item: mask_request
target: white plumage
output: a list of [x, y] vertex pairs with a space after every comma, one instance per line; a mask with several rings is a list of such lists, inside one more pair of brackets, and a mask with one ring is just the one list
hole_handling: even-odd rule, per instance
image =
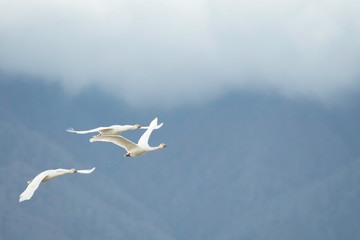
[[63, 169], [47, 170], [42, 172], [36, 176], [33, 180], [29, 181], [28, 180], [28, 185], [24, 192], [20, 195], [19, 202], [20, 202], [31, 199], [32, 196], [39, 186], [41, 182], [45, 182], [57, 177], [65, 174], [76, 173], [88, 174], [92, 173], [95, 169], [95, 167], [89, 170], [83, 170], [67, 169]]
[[148, 143], [149, 138], [153, 130], [156, 129], [160, 128], [163, 124], [157, 125], [157, 123], [158, 119], [156, 117], [150, 124], [146, 131], [145, 132], [140, 138], [137, 144], [136, 144], [129, 140], [121, 136], [109, 135], [107, 135], [95, 136], [90, 139], [90, 142], [100, 141], [107, 142], [111, 142], [117, 145], [126, 149], [128, 153], [124, 155], [130, 157], [135, 157], [140, 156], [147, 152], [152, 151], [153, 151], [166, 147], [165, 143], [160, 145], [156, 147], [150, 147]]
[[100, 135], [117, 135], [128, 130], [132, 130], [139, 129], [141, 126], [137, 124], [133, 125], [114, 125], [106, 127], [99, 127], [94, 129], [81, 131], [77, 131], [72, 128], [67, 129], [66, 131], [68, 132], [80, 134], [85, 134], [90, 133], [99, 132]]

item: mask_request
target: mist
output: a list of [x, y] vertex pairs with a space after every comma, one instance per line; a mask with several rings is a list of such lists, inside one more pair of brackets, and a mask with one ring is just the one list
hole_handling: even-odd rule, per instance
[[45, 81], [58, 82], [73, 96], [93, 87], [126, 102], [132, 106], [160, 106], [169, 107], [218, 99], [231, 91], [267, 92], [291, 99], [297, 98], [330, 104], [359, 90], [359, 71], [358, 66], [360, 46], [359, 7], [358, 1], [283, 1], [277, 0], [270, 2], [262, 0], [250, 1], [141, 1], [46, 1], [42, 0], [26, 2], [16, 0], [0, 2], [0, 70], [5, 73], [25, 75]]

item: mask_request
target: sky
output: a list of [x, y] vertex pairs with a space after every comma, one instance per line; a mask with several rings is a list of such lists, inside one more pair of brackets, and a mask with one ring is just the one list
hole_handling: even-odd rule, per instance
[[134, 106], [172, 106], [204, 102], [221, 97], [232, 91], [268, 92], [288, 98], [308, 99], [329, 104], [359, 90], [360, 24], [359, 13], [360, 2], [354, 0], [308, 1], [293, 0], [289, 1], [278, 0], [270, 1], [261, 0], [243, 1], [168, 0], [146, 1], [105, 0], [79, 1], [59, 0], [51, 1], [39, 0], [28, 2], [16, 0], [5, 0], [0, 2], [0, 71], [4, 73], [32, 76], [38, 79], [61, 83], [70, 94], [75, 95], [89, 88], [96, 88]]

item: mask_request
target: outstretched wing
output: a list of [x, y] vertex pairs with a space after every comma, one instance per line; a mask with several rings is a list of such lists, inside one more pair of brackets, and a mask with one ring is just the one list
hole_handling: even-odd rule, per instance
[[19, 202], [20, 202], [31, 199], [32, 196], [39, 186], [41, 182], [50, 172], [50, 171], [54, 171], [52, 170], [49, 170], [42, 172], [35, 177], [28, 185], [24, 192], [20, 195]]
[[90, 139], [90, 142], [102, 141], [105, 142], [110, 142], [115, 144], [126, 149], [127, 151], [131, 151], [130, 150], [137, 147], [137, 145], [131, 141], [121, 136], [115, 135], [102, 135], [100, 136], [95, 136]]
[[[144, 147], [149, 147], [148, 142], [150, 136], [153, 130], [158, 126], [157, 123], [158, 119], [157, 118], [157, 116], [150, 124], [148, 127], [148, 128], [145, 132], [140, 138], [138, 142], [138, 145]], [[161, 123], [161, 125], [160, 128], [162, 125]]]
[[[163, 123], [162, 123], [158, 125], [153, 129], [156, 130], [162, 127]], [[143, 126], [145, 127], [140, 127], [140, 129], [147, 129], [150, 127], [148, 126]]]
[[109, 130], [113, 128], [109, 127], [97, 127], [99, 128], [91, 129], [92, 130], [77, 131], [72, 128], [67, 129], [66, 131], [68, 132], [80, 134], [84, 134], [98, 132], [104, 130]]
[[93, 169], [87, 170], [78, 170], [76, 171], [77, 173], [88, 174], [92, 173], [95, 169], [95, 167], [91, 168]]

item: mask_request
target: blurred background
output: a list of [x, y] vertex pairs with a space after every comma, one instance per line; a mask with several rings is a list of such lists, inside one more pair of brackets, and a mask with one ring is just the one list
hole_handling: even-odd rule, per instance
[[[360, 42], [359, 3], [352, 1], [272, 1], [140, 1], [34, 1], [26, 3], [15, 0], [0, 3], [0, 163], [0, 239], [9, 239], [265, 239], [360, 239], [360, 129], [359, 58]], [[152, 133], [149, 143], [152, 147], [164, 142], [169, 147], [134, 158], [124, 158], [125, 150], [113, 144], [101, 142], [89, 143], [92, 134], [80, 135], [66, 132], [67, 127], [84, 130], [116, 124], [138, 124], [146, 126], [156, 117], [165, 125]], [[60, 168], [90, 169], [95, 166], [96, 170], [91, 175], [71, 174], [41, 184], [31, 200], [19, 203], [19, 196], [27, 186], [26, 182], [44, 170]], [[136, 142], [145, 130], [124, 131], [123, 136]]]

